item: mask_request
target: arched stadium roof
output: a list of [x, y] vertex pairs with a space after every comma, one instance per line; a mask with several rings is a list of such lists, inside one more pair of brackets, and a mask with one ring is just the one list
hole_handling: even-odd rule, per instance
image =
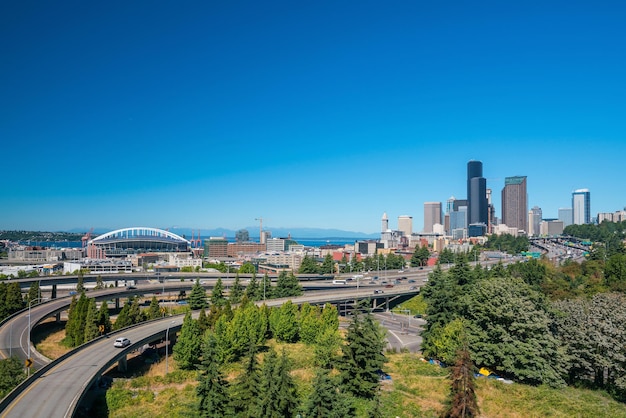
[[150, 239], [158, 241], [167, 240], [171, 240], [175, 242], [184, 243], [191, 245], [191, 242], [178, 235], [168, 231], [156, 228], [146, 227], [130, 227], [116, 230], [109, 232], [92, 239], [89, 243], [97, 244], [98, 242], [124, 240], [134, 240], [141, 239], [143, 240]]

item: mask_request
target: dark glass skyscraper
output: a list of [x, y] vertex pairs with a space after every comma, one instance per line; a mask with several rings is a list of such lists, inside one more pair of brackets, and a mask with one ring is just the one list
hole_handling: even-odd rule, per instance
[[486, 180], [483, 176], [483, 169], [482, 162], [473, 160], [468, 162], [467, 169], [468, 176], [467, 181], [468, 221], [469, 224], [477, 224], [481, 223], [487, 225], [488, 223], [488, 205], [486, 189]]

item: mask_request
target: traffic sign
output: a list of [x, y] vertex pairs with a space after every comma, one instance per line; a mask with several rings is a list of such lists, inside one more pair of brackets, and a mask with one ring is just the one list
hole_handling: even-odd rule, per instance
[[99, 325], [99, 332], [102, 333], [105, 331], [105, 326], [103, 325]]
[[25, 366], [26, 368], [30, 368], [32, 366], [33, 362], [34, 361], [30, 358], [26, 358], [28, 359], [25, 359]]

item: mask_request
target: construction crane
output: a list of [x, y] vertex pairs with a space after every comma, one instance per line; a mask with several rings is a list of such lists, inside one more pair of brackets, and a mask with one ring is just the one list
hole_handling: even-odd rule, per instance
[[86, 247], [88, 242], [91, 238], [94, 228], [92, 227], [89, 232], [86, 233], [81, 239], [82, 243], [82, 247], [84, 248]]

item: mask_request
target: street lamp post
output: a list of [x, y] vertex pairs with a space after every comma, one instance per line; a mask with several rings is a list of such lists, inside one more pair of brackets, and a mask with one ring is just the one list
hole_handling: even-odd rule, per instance
[[168, 325], [166, 331], [166, 335], [165, 350], [166, 348], [165, 357], [165, 375], [167, 375], [168, 371], [168, 356], [169, 336], [169, 330], [171, 325], [174, 324], [174, 321], [171, 321]]
[[[47, 300], [47, 298], [38, 298], [30, 300], [29, 299], [28, 308], [28, 323], [27, 344], [27, 357], [29, 362], [31, 358], [30, 351], [31, 339], [30, 341], [31, 327], [31, 306], [33, 302], [36, 302], [42, 300]], [[31, 366], [27, 367], [27, 376], [30, 376], [30, 367]]]

